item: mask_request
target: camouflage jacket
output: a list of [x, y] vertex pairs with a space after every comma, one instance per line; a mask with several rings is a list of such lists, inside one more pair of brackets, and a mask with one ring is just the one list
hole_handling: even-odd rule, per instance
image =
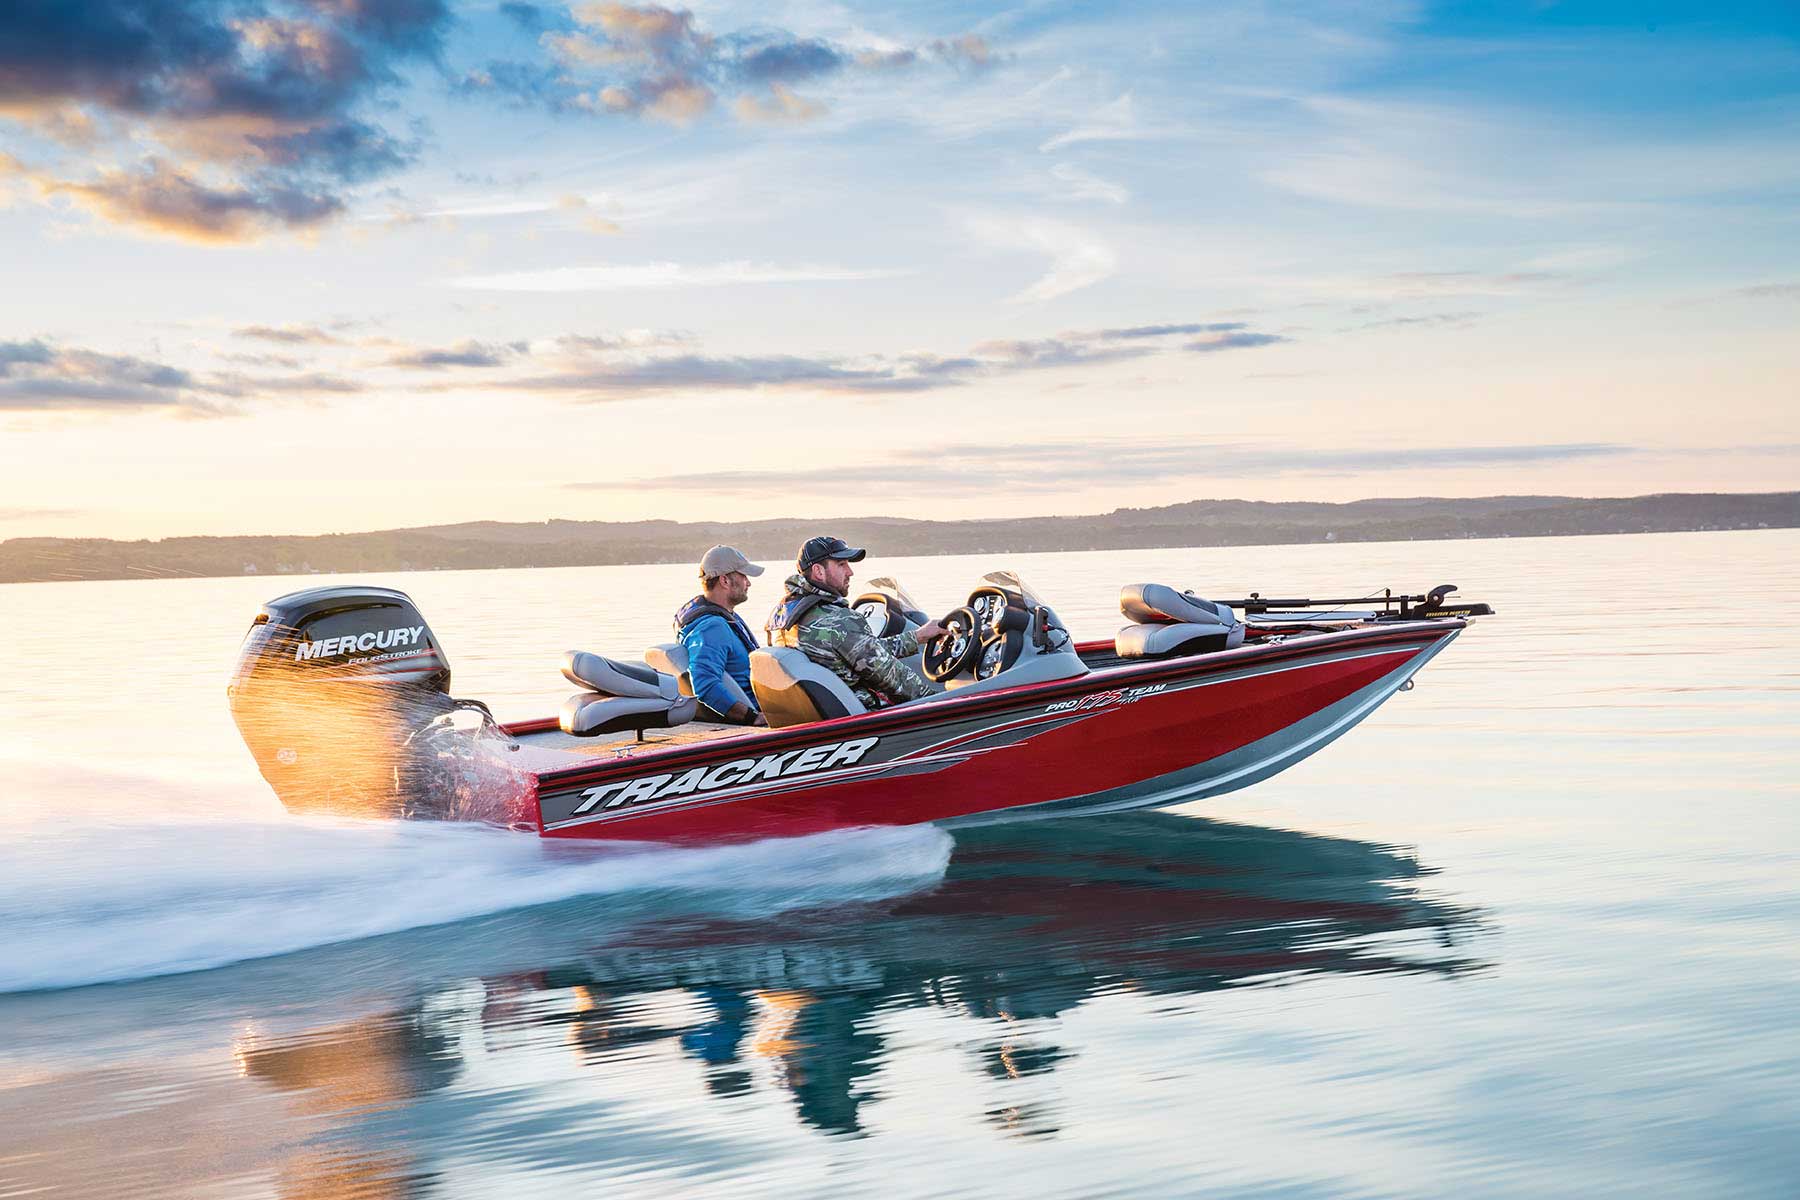
[[771, 616], [768, 628], [771, 645], [799, 648], [813, 661], [836, 674], [871, 711], [896, 702], [933, 694], [929, 683], [899, 659], [918, 653], [918, 642], [910, 631], [882, 639], [871, 634], [863, 618], [848, 607], [846, 598], [815, 585], [798, 573], [785, 580], [786, 597]]

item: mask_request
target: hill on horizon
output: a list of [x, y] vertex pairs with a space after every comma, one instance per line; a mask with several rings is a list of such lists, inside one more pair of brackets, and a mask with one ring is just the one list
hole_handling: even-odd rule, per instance
[[784, 560], [808, 537], [826, 529], [853, 542], [874, 542], [885, 556], [917, 555], [1509, 537], [1800, 527], [1800, 492], [1743, 494], [1663, 494], [1625, 498], [1534, 496], [1376, 498], [1343, 503], [1195, 500], [1154, 508], [1123, 508], [1104, 514], [944, 521], [889, 516], [686, 522], [659, 519], [619, 522], [555, 519], [526, 523], [483, 521], [355, 533], [186, 537], [133, 541], [90, 538], [14, 538], [0, 543], [0, 583], [76, 580], [575, 566], [694, 561], [712, 544], [734, 544], [754, 560]]

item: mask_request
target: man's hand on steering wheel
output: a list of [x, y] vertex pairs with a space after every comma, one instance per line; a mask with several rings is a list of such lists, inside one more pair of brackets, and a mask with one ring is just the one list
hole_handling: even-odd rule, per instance
[[917, 642], [922, 645], [940, 636], [947, 632], [945, 628], [935, 620], [930, 620], [912, 631]]

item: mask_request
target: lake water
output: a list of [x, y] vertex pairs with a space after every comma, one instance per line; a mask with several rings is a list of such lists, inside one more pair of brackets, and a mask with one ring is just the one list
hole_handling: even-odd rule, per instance
[[[243, 631], [262, 600], [315, 580], [233, 579], [0, 586], [0, 1196], [343, 1197], [786, 1196], [1794, 1196], [1800, 1189], [1800, 633], [1786, 614], [1800, 584], [1800, 532], [1765, 532], [873, 560], [936, 610], [955, 606], [985, 568], [1015, 566], [1084, 638], [1114, 632], [1118, 585], [1152, 579], [1212, 594], [1356, 594], [1453, 582], [1496, 607], [1362, 727], [1294, 769], [1246, 791], [1162, 812], [961, 831], [898, 828], [717, 849], [622, 847], [574, 855], [490, 828], [301, 820], [284, 814], [257, 774], [225, 712], [224, 683]], [[692, 591], [689, 568], [658, 566], [380, 576], [413, 594], [451, 655], [457, 694], [488, 698], [504, 718], [550, 713], [567, 693], [557, 655], [575, 645], [622, 657], [666, 636], [668, 613]], [[758, 619], [779, 590], [778, 563], [750, 600]]]

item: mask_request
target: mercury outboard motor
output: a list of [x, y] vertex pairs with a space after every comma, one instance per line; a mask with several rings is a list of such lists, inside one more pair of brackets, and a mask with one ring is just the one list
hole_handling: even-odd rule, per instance
[[487, 768], [496, 746], [516, 746], [499, 731], [485, 705], [449, 696], [451, 669], [435, 636], [409, 596], [397, 590], [370, 586], [332, 586], [298, 591], [265, 603], [246, 636], [228, 693], [231, 713], [263, 776], [288, 808], [372, 816], [424, 816], [507, 820], [508, 787]]

